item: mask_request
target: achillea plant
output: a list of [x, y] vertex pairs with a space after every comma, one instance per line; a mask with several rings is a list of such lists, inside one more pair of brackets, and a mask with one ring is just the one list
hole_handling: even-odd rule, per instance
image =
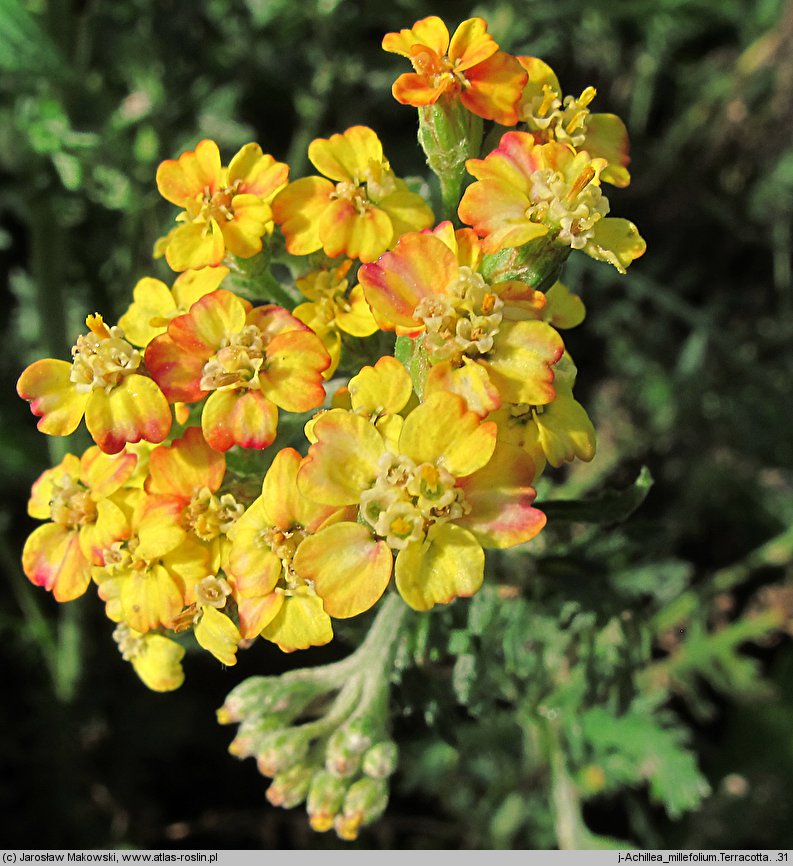
[[[383, 48], [407, 58], [413, 67], [394, 82], [394, 98], [418, 109], [419, 139], [438, 185], [437, 201], [426, 201], [391, 167], [377, 133], [362, 124], [311, 142], [307, 154], [318, 174], [290, 179], [288, 166], [249, 143], [225, 166], [212, 140], [161, 164], [156, 187], [181, 211], [154, 251], [177, 273], [172, 285], [143, 275], [116, 327], [92, 313], [68, 360], [41, 359], [23, 371], [17, 387], [47, 435], [68, 436], [84, 420], [95, 445], [45, 471], [33, 487], [28, 512], [44, 522], [24, 545], [23, 568], [29, 579], [66, 603], [93, 588], [104, 603], [118, 649], [148, 688], [167, 692], [182, 685], [184, 645], [191, 639], [229, 668], [259, 637], [290, 653], [329, 643], [342, 622], [372, 613], [367, 636], [343, 662], [241, 681], [218, 712], [220, 723], [240, 725], [229, 751], [256, 760], [272, 804], [289, 808], [305, 803], [312, 828], [350, 840], [383, 813], [399, 758], [391, 723], [392, 688], [406, 669], [446, 655], [457, 698], [474, 718], [507, 703], [520, 719], [546, 799], [569, 810], [556, 824], [560, 846], [618, 844], [590, 834], [580, 815], [580, 800], [616, 786], [646, 784], [672, 816], [697, 805], [707, 789], [664, 706], [667, 672], [650, 666], [649, 650], [630, 646], [629, 618], [613, 614], [604, 623], [582, 603], [530, 590], [517, 565], [543, 549], [543, 529], [567, 516], [616, 523], [640, 504], [652, 481], [644, 472], [632, 489], [597, 503], [543, 501], [536, 488], [542, 473], [596, 456], [596, 432], [585, 408], [573, 395], [578, 371], [560, 332], [584, 321], [584, 302], [560, 280], [567, 257], [584, 253], [623, 273], [646, 249], [636, 226], [613, 212], [600, 182], [623, 188], [629, 181], [627, 132], [615, 115], [589, 113], [595, 90], [565, 97], [552, 70], [539, 59], [502, 52], [479, 17], [462, 22], [453, 33], [434, 15], [384, 37]], [[638, 742], [648, 731], [662, 746], [654, 763]], [[664, 775], [664, 761], [676, 767], [678, 789]], [[623, 733], [631, 761], [615, 758]], [[390, 338], [394, 354], [377, 351]]]

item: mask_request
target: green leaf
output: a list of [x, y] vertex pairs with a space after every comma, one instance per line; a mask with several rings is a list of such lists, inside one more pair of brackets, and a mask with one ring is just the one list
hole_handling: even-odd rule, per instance
[[608, 525], [623, 522], [639, 508], [646, 498], [654, 482], [649, 469], [643, 466], [635, 482], [629, 487], [620, 491], [607, 491], [596, 497], [586, 500], [552, 500], [538, 503], [550, 521], [559, 520]]
[[652, 799], [662, 804], [671, 818], [675, 818], [697, 807], [709, 792], [709, 786], [697, 766], [695, 757], [684, 745], [686, 734], [681, 727], [664, 726], [648, 707], [635, 706], [622, 716], [616, 716], [604, 708], [596, 706], [582, 715], [581, 722], [584, 736], [594, 751], [596, 760], [604, 769], [608, 786], [648, 781]]

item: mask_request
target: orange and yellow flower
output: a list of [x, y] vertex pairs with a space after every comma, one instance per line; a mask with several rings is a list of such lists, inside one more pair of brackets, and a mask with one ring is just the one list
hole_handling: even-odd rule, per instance
[[318, 337], [301, 322], [281, 307], [270, 305], [253, 308], [228, 291], [219, 290], [206, 295], [192, 305], [190, 312], [172, 320], [166, 333], [154, 339], [146, 348], [146, 365], [170, 400], [189, 403], [208, 397], [202, 411], [202, 428], [205, 439], [216, 450], [225, 451], [234, 445], [250, 448], [264, 448], [274, 440], [277, 431], [278, 407], [291, 412], [307, 411], [321, 404], [324, 398], [322, 375], [331, 361]]
[[420, 195], [410, 192], [404, 181], [396, 177], [383, 153], [382, 145], [376, 134], [368, 127], [354, 126], [327, 139], [315, 139], [309, 146], [309, 160], [325, 177], [311, 176], [290, 183], [273, 201], [273, 215], [285, 235], [287, 252], [297, 255], [305, 255], [321, 249], [332, 258], [340, 256], [371, 262], [395, 243], [404, 232], [425, 228], [433, 222], [433, 213]]
[[[142, 519], [147, 510], [147, 494], [137, 490], [129, 499], [131, 510], [128, 536], [107, 546], [102, 552], [102, 565], [92, 569], [92, 578], [97, 583], [100, 597], [105, 601], [107, 616], [114, 622], [123, 622], [142, 635], [162, 628], [177, 629], [185, 609], [195, 602], [195, 586], [212, 572], [210, 547], [171, 526], [160, 533], [140, 533]], [[194, 608], [189, 611], [192, 618]]]
[[231, 531], [232, 544], [229, 555], [228, 569], [233, 579], [233, 594], [238, 606], [240, 630], [244, 639], [261, 635], [287, 652], [328, 643], [333, 635], [331, 621], [313, 584], [302, 575], [297, 560], [302, 544], [322, 528], [354, 516], [353, 509], [318, 504], [308, 499], [298, 491], [296, 480], [302, 456], [289, 447], [277, 454], [263, 481], [261, 496], [253, 502]]
[[545, 523], [544, 515], [532, 507], [534, 465], [526, 453], [506, 444], [496, 450], [496, 425], [467, 410], [465, 401], [458, 395], [438, 391], [410, 412], [402, 423], [395, 450], [369, 417], [336, 408], [318, 417], [312, 426], [314, 441], [298, 474], [298, 488], [312, 500], [328, 505], [359, 507], [359, 522], [340, 521], [305, 539], [295, 557], [295, 569], [312, 583], [328, 615], [345, 619], [368, 609], [381, 597], [395, 569], [396, 588], [411, 607], [421, 611], [479, 591], [484, 575], [484, 547], [507, 547], [533, 539]]
[[603, 113], [591, 114], [589, 106], [597, 94], [594, 87], [586, 87], [579, 97], [564, 96], [555, 73], [544, 61], [534, 57], [521, 56], [516, 59], [529, 75], [518, 108], [518, 117], [539, 144], [555, 141], [568, 144], [578, 150], [586, 150], [592, 157], [605, 159], [607, 164], [600, 174], [601, 180], [619, 187], [625, 187], [631, 182], [627, 166], [630, 162], [628, 133], [624, 123], [617, 115]]
[[49, 521], [32, 532], [25, 543], [22, 556], [23, 571], [31, 582], [52, 592], [57, 601], [68, 601], [81, 596], [85, 591], [91, 578], [91, 567], [104, 564], [104, 550], [129, 534], [129, 528], [123, 511], [112, 497], [129, 479], [135, 469], [137, 459], [134, 454], [125, 452], [114, 455], [104, 454], [94, 445], [80, 458], [68, 453], [58, 466], [45, 471], [33, 485], [27, 511], [34, 518]]
[[289, 167], [263, 152], [258, 144], [250, 143], [241, 148], [227, 167], [222, 165], [219, 149], [215, 141], [203, 140], [191, 151], [183, 153], [175, 160], [167, 160], [160, 164], [156, 177], [158, 189], [165, 199], [184, 209], [176, 219], [180, 224], [158, 243], [155, 252], [164, 254], [170, 267], [176, 271], [219, 265], [227, 252], [242, 258], [249, 258], [262, 250], [262, 237], [273, 230], [271, 203], [275, 195], [287, 184]]
[[172, 414], [165, 397], [156, 383], [142, 372], [142, 354], [126, 340], [123, 330], [119, 326], [108, 327], [97, 313], [85, 319], [90, 332], [79, 337], [72, 351], [72, 362], [53, 359], [43, 359], [33, 363], [20, 376], [17, 385], [18, 395], [30, 402], [32, 413], [39, 417], [38, 429], [46, 434], [64, 436], [73, 433], [84, 416], [88, 430], [97, 445], [107, 453], [118, 453], [127, 444], [142, 440], [158, 443], [164, 440], [171, 428]]
[[138, 526], [138, 535], [144, 543], [154, 542], [156, 538], [167, 535], [171, 543], [180, 544], [189, 536], [211, 545], [213, 572], [220, 566], [222, 555], [220, 544], [245, 507], [229, 491], [218, 495], [226, 472], [225, 456], [209, 446], [203, 436], [200, 428], [192, 427], [185, 431], [184, 435], [167, 446], [161, 445], [152, 451], [149, 461], [149, 475], [145, 487], [147, 495]]
[[643, 254], [646, 246], [633, 223], [623, 219], [608, 218], [609, 203], [600, 189], [600, 174], [606, 166], [605, 159], [594, 159], [585, 151], [577, 152], [569, 146], [556, 141], [537, 146], [531, 133], [507, 132], [501, 139], [499, 146], [484, 159], [471, 159], [466, 162], [467, 170], [478, 180], [466, 189], [459, 207], [460, 219], [472, 226], [483, 240], [484, 252], [493, 253], [503, 248], [520, 246], [538, 238], [548, 236], [560, 245], [582, 250], [595, 259], [608, 262], [623, 274], [632, 261]]
[[498, 407], [501, 401], [542, 405], [554, 399], [553, 366], [563, 354], [563, 343], [557, 331], [539, 318], [536, 308], [545, 303], [545, 297], [517, 280], [490, 285], [479, 272], [482, 259], [482, 245], [471, 228], [454, 231], [450, 222], [443, 222], [432, 232], [406, 234], [393, 251], [385, 254], [375, 263], [364, 265], [358, 273], [365, 295], [377, 317], [405, 333], [420, 336], [432, 366], [428, 379], [428, 391], [437, 388], [463, 394], [471, 408], [482, 415]]
[[338, 367], [341, 355], [341, 332], [357, 337], [371, 336], [378, 330], [378, 326], [364, 297], [362, 287], [356, 286], [348, 292], [349, 281], [347, 276], [354, 262], [348, 259], [339, 265], [316, 269], [296, 281], [297, 288], [310, 300], [297, 306], [292, 314], [313, 330], [321, 339], [331, 358], [331, 364], [323, 375], [329, 379]]
[[487, 24], [482, 18], [472, 18], [462, 22], [452, 37], [443, 21], [434, 15], [415, 22], [412, 28], [390, 33], [384, 37], [382, 44], [384, 50], [404, 56], [411, 62], [415, 72], [402, 74], [393, 85], [392, 92], [398, 102], [418, 107], [435, 104], [441, 98], [459, 99], [467, 110], [481, 117], [507, 126], [514, 125], [518, 119], [516, 107], [527, 78], [526, 74], [515, 58], [499, 50], [499, 46], [487, 32]]

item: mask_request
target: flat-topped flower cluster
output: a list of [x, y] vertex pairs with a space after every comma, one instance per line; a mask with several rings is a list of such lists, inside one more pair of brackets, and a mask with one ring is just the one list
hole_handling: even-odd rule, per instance
[[[477, 592], [485, 576], [485, 550], [524, 544], [541, 532], [546, 518], [534, 505], [534, 480], [548, 466], [594, 457], [595, 429], [573, 394], [577, 370], [559, 332], [584, 320], [583, 302], [557, 279], [570, 250], [579, 250], [622, 271], [645, 250], [634, 224], [612, 216], [601, 184], [628, 185], [628, 138], [619, 117], [589, 113], [595, 90], [568, 97], [542, 60], [503, 53], [479, 17], [463, 22], [452, 36], [437, 16], [383, 38], [383, 49], [406, 57], [413, 67], [393, 84], [396, 100], [419, 108], [423, 143], [433, 170], [448, 156], [438, 150], [450, 128], [469, 130], [463, 165], [473, 180], [442, 220], [406, 180], [396, 174], [375, 131], [360, 125], [312, 142], [307, 154], [318, 174], [290, 180], [288, 166], [249, 143], [224, 166], [217, 144], [208, 140], [158, 167], [156, 182], [161, 194], [180, 209], [175, 226], [154, 248], [178, 274], [171, 286], [152, 277], [141, 278], [117, 326], [90, 314], [68, 360], [40, 359], [24, 371], [17, 386], [46, 435], [69, 436], [83, 419], [95, 445], [47, 470], [33, 486], [28, 512], [44, 523], [30, 534], [23, 551], [24, 573], [60, 601], [75, 599], [93, 585], [106, 606], [120, 651], [150, 688], [169, 691], [183, 682], [181, 631], [192, 630], [198, 643], [227, 665], [235, 664], [237, 649], [260, 636], [288, 652], [330, 642], [335, 621], [372, 609], [391, 584], [411, 608], [422, 611]], [[234, 276], [256, 256], [271, 281], [270, 261], [288, 262], [294, 277], [278, 305], [241, 292]], [[345, 351], [353, 339], [359, 348], [381, 331], [394, 333], [395, 352], [353, 369]], [[279, 418], [312, 411], [302, 452], [279, 440]], [[235, 472], [227, 456], [230, 449], [261, 451], [263, 471]], [[491, 125], [492, 151], [481, 152], [483, 120]], [[330, 392], [329, 384], [338, 369], [352, 374]], [[290, 292], [303, 294], [305, 301], [284, 307]]]

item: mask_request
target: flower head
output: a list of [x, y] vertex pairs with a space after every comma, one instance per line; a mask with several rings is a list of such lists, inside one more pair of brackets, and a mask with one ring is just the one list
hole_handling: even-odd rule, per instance
[[430, 16], [415, 23], [412, 28], [390, 33], [383, 38], [383, 50], [408, 57], [415, 71], [401, 75], [393, 85], [392, 93], [398, 102], [419, 107], [433, 104], [442, 98], [459, 99], [468, 110], [481, 117], [509, 126], [517, 122], [516, 106], [526, 81], [526, 75], [515, 58], [499, 50], [499, 46], [487, 32], [487, 24], [482, 18], [472, 18], [461, 23], [451, 38], [444, 22], [436, 16]]
[[516, 59], [528, 74], [528, 80], [518, 106], [519, 122], [524, 123], [538, 144], [556, 141], [567, 144], [578, 150], [586, 150], [592, 157], [605, 159], [607, 164], [601, 173], [601, 179], [618, 187], [628, 186], [631, 178], [626, 166], [630, 163], [628, 134], [623, 121], [615, 114], [591, 113], [589, 106], [597, 94], [594, 87], [586, 87], [578, 97], [564, 96], [555, 73], [548, 65], [538, 58], [521, 56]]
[[68, 453], [58, 466], [44, 472], [33, 485], [28, 511], [31, 516], [48, 522], [34, 530], [25, 542], [22, 557], [23, 570], [31, 582], [51, 591], [58, 602], [72, 600], [85, 592], [91, 577], [91, 566], [103, 565], [105, 549], [128, 535], [129, 531], [125, 514], [113, 496], [130, 478], [135, 469], [137, 458], [133, 453], [104, 454], [94, 445], [80, 458]]
[[264, 448], [275, 439], [279, 408], [294, 412], [306, 411], [319, 405], [324, 398], [321, 375], [331, 362], [319, 338], [301, 322], [281, 307], [270, 305], [253, 308], [231, 293], [219, 290], [204, 296], [191, 307], [190, 312], [172, 320], [166, 333], [153, 340], [146, 349], [146, 365], [171, 400], [189, 403], [208, 397], [202, 411], [202, 427], [205, 439], [216, 450], [225, 451], [234, 445], [251, 448]]
[[432, 366], [427, 384], [465, 395], [470, 407], [483, 415], [500, 405], [501, 400], [542, 404], [553, 400], [553, 366], [564, 351], [560, 336], [551, 326], [540, 320], [535, 308], [546, 303], [543, 295], [514, 280], [491, 285], [481, 274], [482, 244], [471, 229], [454, 231], [450, 223], [443, 222], [432, 232], [406, 234], [393, 251], [385, 254], [375, 263], [364, 265], [358, 275], [368, 302], [381, 320], [421, 339]]
[[177, 160], [167, 160], [160, 164], [156, 175], [158, 189], [167, 200], [184, 209], [176, 219], [181, 224], [174, 229], [157, 245], [156, 252], [163, 252], [170, 267], [177, 271], [219, 265], [227, 252], [242, 258], [249, 258], [262, 250], [262, 236], [272, 232], [273, 224], [270, 204], [275, 195], [285, 186], [288, 178], [288, 166], [263, 153], [258, 144], [248, 143], [238, 152], [227, 167], [222, 165], [218, 145], [210, 140], [202, 140], [194, 151], [184, 152]]
[[285, 236], [287, 250], [294, 255], [303, 255], [322, 249], [331, 259], [341, 255], [367, 262], [372, 261], [393, 245], [404, 232], [423, 228], [431, 224], [434, 215], [421, 197], [409, 191], [404, 181], [396, 177], [384, 155], [380, 140], [372, 130], [363, 126], [354, 126], [342, 133], [333, 135], [328, 139], [316, 139], [309, 145], [309, 159], [325, 177], [312, 176], [295, 181], [279, 194], [273, 203], [273, 213]]
[[296, 280], [297, 287], [310, 300], [297, 306], [292, 314], [311, 328], [321, 339], [331, 358], [331, 364], [324, 373], [325, 378], [330, 378], [338, 366], [341, 353], [341, 332], [357, 337], [369, 336], [378, 330], [378, 326], [364, 297], [362, 288], [358, 285], [348, 292], [349, 281], [347, 276], [353, 264], [352, 260], [344, 260], [343, 264], [314, 270]]
[[499, 146], [484, 159], [470, 159], [465, 165], [477, 180], [466, 189], [459, 207], [459, 218], [472, 226], [483, 240], [483, 249], [491, 254], [503, 248], [520, 246], [537, 238], [548, 236], [560, 245], [581, 249], [593, 258], [609, 262], [623, 274], [629, 263], [644, 253], [645, 244], [634, 225], [626, 220], [606, 218], [610, 205], [600, 189], [600, 175], [607, 163], [604, 159], [593, 159], [585, 150], [577, 153], [573, 148], [555, 141], [538, 146], [530, 133], [509, 132], [502, 137]]
[[313, 583], [304, 577], [295, 561], [303, 542], [322, 527], [351, 516], [351, 509], [318, 504], [307, 499], [297, 488], [296, 479], [301, 457], [294, 449], [283, 449], [276, 456], [263, 481], [261, 496], [254, 501], [231, 531], [232, 543], [227, 566], [233, 579], [233, 591], [239, 614], [242, 637], [251, 638], [260, 634], [286, 651], [327, 643], [333, 636], [331, 623]]
[[525, 454], [508, 446], [509, 454], [494, 460], [496, 427], [468, 410], [462, 397], [439, 391], [406, 415], [395, 448], [371, 420], [352, 411], [332, 410], [320, 416], [313, 425], [314, 442], [298, 474], [298, 488], [315, 501], [330, 505], [358, 507], [359, 522], [344, 521], [328, 526], [304, 541], [294, 560], [298, 571], [312, 582], [330, 616], [351, 617], [369, 608], [380, 598], [390, 580], [396, 552], [396, 587], [409, 604], [420, 611], [476, 592], [482, 584], [484, 565], [483, 547], [507, 547], [533, 538], [545, 523], [543, 515], [531, 507], [533, 464]]
[[67, 436], [75, 430], [84, 416], [89, 433], [102, 450], [108, 453], [118, 453], [127, 444], [143, 440], [156, 443], [163, 441], [171, 429], [172, 415], [167, 400], [155, 382], [143, 373], [142, 354], [128, 342], [122, 329], [118, 326], [108, 327], [97, 313], [86, 318], [88, 333], [79, 337], [72, 350], [72, 363], [48, 358], [33, 363], [20, 376], [17, 385], [19, 395], [30, 402], [32, 414], [40, 417], [38, 429], [50, 435]]

